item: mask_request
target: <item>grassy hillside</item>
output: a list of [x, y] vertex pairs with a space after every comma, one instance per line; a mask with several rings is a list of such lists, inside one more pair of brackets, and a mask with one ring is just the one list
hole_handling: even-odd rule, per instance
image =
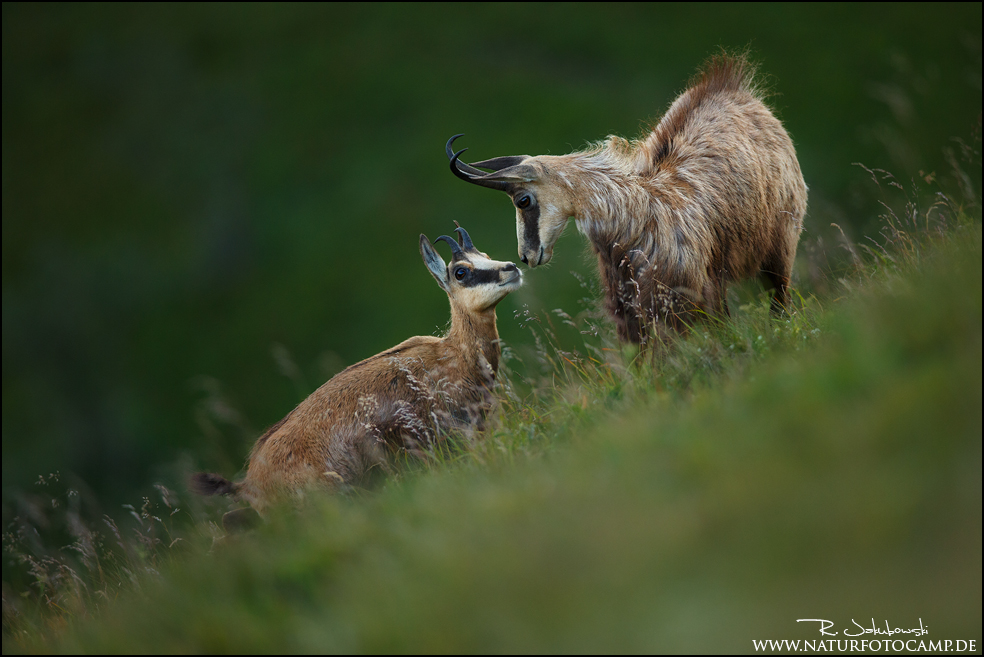
[[937, 214], [889, 216], [882, 246], [873, 246], [864, 263], [840, 273], [830, 296], [802, 298], [790, 319], [770, 321], [764, 295], [745, 300], [731, 322], [703, 326], [655, 358], [615, 348], [596, 313], [527, 318], [535, 348], [511, 354], [494, 427], [459, 451], [438, 454], [372, 493], [317, 501], [299, 512], [289, 512], [251, 535], [210, 546], [219, 509], [175, 512], [178, 498], [168, 491], [133, 511], [133, 528], [72, 524], [72, 495], [64, 498], [74, 550], [43, 551], [25, 523], [5, 536], [8, 561], [26, 563], [34, 584], [4, 590], [4, 652], [385, 652], [752, 651], [752, 639], [820, 639], [816, 623], [796, 623], [799, 618], [823, 618], [851, 631], [851, 619], [906, 628], [928, 625], [930, 639], [981, 639], [981, 227], [953, 207]]

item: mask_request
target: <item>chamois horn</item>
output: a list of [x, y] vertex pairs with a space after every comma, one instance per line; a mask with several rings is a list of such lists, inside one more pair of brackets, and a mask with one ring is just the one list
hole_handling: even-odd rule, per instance
[[459, 156], [468, 149], [467, 148], [452, 154], [450, 165], [451, 171], [458, 177], [468, 182], [481, 186], [501, 191], [508, 191], [510, 184], [502, 181], [484, 179], [482, 176], [491, 175], [493, 176], [496, 174], [487, 174], [480, 172], [481, 176], [471, 175], [458, 167]]
[[463, 253], [462, 249], [454, 238], [450, 237], [446, 235], [442, 235], [435, 240], [434, 243], [435, 244], [439, 241], [445, 241], [451, 246], [453, 259], [457, 260], [462, 257]]
[[[471, 175], [481, 176], [486, 175], [486, 172], [480, 170], [464, 162], [459, 162], [458, 165], [461, 170]], [[458, 138], [465, 135], [461, 133], [451, 137], [446, 144], [446, 153], [450, 162], [454, 157], [454, 152], [452, 148], [453, 142]]]
[[459, 243], [463, 249], [471, 251], [476, 250], [469, 235], [466, 230], [462, 227], [458, 226], [455, 231], [459, 233]]

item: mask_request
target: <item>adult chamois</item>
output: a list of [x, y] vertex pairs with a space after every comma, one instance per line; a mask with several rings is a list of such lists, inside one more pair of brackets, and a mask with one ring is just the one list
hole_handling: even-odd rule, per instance
[[[458, 227], [458, 241], [445, 235], [438, 238], [451, 246], [452, 259], [447, 265], [423, 233], [418, 245], [425, 265], [451, 300], [451, 325], [445, 337], [415, 336], [394, 347], [351, 366], [331, 378], [257, 440], [250, 455], [247, 473], [242, 481], [232, 482], [216, 474], [198, 473], [191, 477], [191, 489], [203, 495], [226, 494], [248, 503], [260, 516], [277, 500], [303, 497], [306, 490], [317, 488], [332, 490], [365, 484], [377, 473], [391, 473], [393, 457], [401, 453], [420, 454], [450, 430], [480, 427], [493, 400], [492, 389], [499, 364], [500, 345], [496, 324], [495, 305], [522, 284], [522, 275], [515, 263], [494, 261], [475, 248], [466, 230]], [[232, 529], [256, 517], [248, 507], [227, 513], [223, 524]]]
[[689, 88], [678, 97], [648, 135], [633, 142], [612, 135], [582, 151], [560, 156], [506, 156], [469, 164], [458, 161], [464, 150], [452, 152], [453, 136], [445, 146], [453, 174], [471, 183], [508, 193], [516, 208], [518, 248], [522, 261], [532, 267], [550, 262], [555, 242], [572, 216], [597, 255], [607, 306], [622, 341], [645, 342], [653, 329], [666, 338], [665, 326], [681, 331], [700, 314], [727, 315], [726, 289], [728, 282], [758, 275], [775, 290], [770, 308], [777, 315], [788, 306], [790, 276], [807, 203], [807, 191], [792, 142], [782, 125], [765, 104], [754, 80], [754, 69], [743, 56], [720, 55], [710, 58]]

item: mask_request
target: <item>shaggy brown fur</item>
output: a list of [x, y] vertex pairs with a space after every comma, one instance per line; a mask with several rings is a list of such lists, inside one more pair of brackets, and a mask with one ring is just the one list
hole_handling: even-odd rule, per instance
[[451, 306], [451, 328], [444, 337], [418, 336], [358, 363], [335, 375], [256, 441], [250, 456], [246, 479], [233, 483], [216, 474], [198, 473], [192, 477], [191, 488], [201, 494], [229, 494], [250, 504], [261, 516], [276, 499], [300, 498], [311, 488], [333, 490], [366, 485], [378, 474], [391, 473], [394, 457], [399, 454], [424, 455], [428, 446], [451, 430], [468, 430], [481, 426], [484, 414], [493, 403], [492, 388], [499, 363], [500, 347], [496, 324], [495, 305], [507, 294], [521, 285], [521, 273], [513, 263], [499, 262], [476, 250], [462, 228], [451, 263], [446, 265], [423, 234], [420, 238], [420, 249], [426, 265], [448, 295]]
[[[727, 315], [726, 288], [728, 282], [759, 275], [774, 291], [772, 311], [780, 314], [789, 302], [788, 286], [807, 202], [807, 190], [790, 136], [764, 103], [752, 80], [754, 71], [745, 58], [723, 55], [711, 58], [693, 84], [677, 98], [649, 135], [633, 143], [614, 135], [584, 151], [562, 156], [522, 156], [497, 158], [472, 165], [458, 164], [456, 174], [474, 183], [508, 192], [517, 208], [517, 234], [521, 259], [532, 267], [549, 262], [555, 242], [571, 217], [596, 251], [607, 304], [622, 340], [645, 341], [653, 328], [663, 335], [666, 325], [680, 331], [700, 313]], [[495, 170], [484, 174], [474, 167]]]

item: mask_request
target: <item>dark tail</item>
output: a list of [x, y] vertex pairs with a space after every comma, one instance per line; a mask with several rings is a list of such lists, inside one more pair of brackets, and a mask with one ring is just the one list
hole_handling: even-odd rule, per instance
[[216, 495], [232, 495], [236, 494], [238, 486], [234, 483], [217, 474], [209, 473], [194, 473], [189, 480], [189, 487], [196, 494], [205, 496]]

